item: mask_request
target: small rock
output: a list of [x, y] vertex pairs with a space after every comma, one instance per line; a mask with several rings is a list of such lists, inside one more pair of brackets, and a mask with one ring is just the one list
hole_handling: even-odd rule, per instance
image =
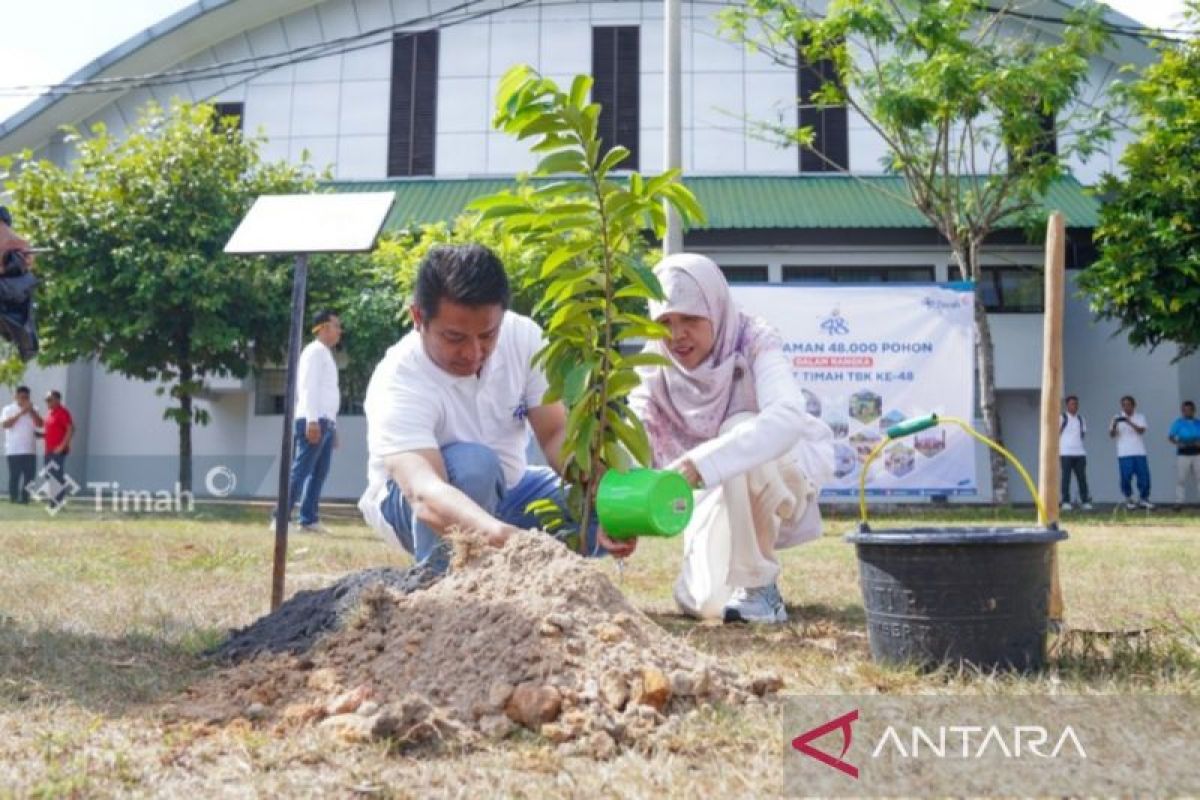
[[346, 742], [355, 743], [367, 742], [374, 738], [375, 720], [352, 713], [347, 713], [328, 717], [319, 724], [319, 728], [331, 731], [334, 735]]
[[508, 735], [515, 727], [515, 723], [504, 714], [493, 714], [481, 718], [478, 722], [478, 727], [483, 736], [492, 739], [501, 739]]
[[369, 717], [373, 716], [379, 712], [380, 708], [380, 704], [372, 700], [367, 700], [360, 705], [356, 711], [360, 716]]
[[285, 708], [282, 715], [284, 722], [297, 725], [302, 725], [314, 720], [321, 718], [325, 714], [323, 708], [320, 704], [314, 703], [298, 703], [289, 705]]
[[328, 667], [315, 670], [307, 677], [306, 684], [308, 688], [327, 693], [333, 693], [341, 689], [340, 682], [336, 671]]
[[610, 623], [601, 623], [595, 627], [594, 631], [596, 637], [602, 642], [611, 644], [622, 640], [625, 636], [624, 631], [617, 625]]
[[632, 617], [628, 614], [624, 612], [620, 612], [613, 617], [613, 623], [619, 626], [625, 626], [631, 624], [633, 621]]
[[544, 620], [539, 624], [538, 631], [539, 635], [549, 638], [554, 638], [562, 635], [563, 631], [562, 629], [546, 620]]
[[262, 718], [265, 714], [266, 710], [264, 704], [255, 702], [249, 705], [245, 711], [245, 717], [250, 720], [257, 720]]
[[541, 726], [557, 719], [561, 710], [561, 697], [557, 689], [551, 686], [540, 686], [534, 683], [523, 683], [514, 690], [505, 707], [505, 712], [510, 719], [523, 725], [531, 730], [539, 731]]
[[363, 640], [363, 645], [364, 649], [376, 652], [382, 652], [385, 648], [385, 638], [381, 633], [373, 632], [366, 635]]
[[570, 632], [575, 626], [575, 621], [570, 615], [559, 612], [554, 612], [545, 617], [546, 622], [555, 626], [565, 632]]
[[589, 736], [584, 743], [585, 751], [594, 758], [598, 760], [609, 760], [615, 756], [617, 752], [617, 745], [613, 738], [607, 733], [603, 731], [597, 731]]
[[696, 683], [694, 675], [682, 670], [676, 670], [670, 674], [670, 681], [671, 691], [673, 695], [685, 697], [690, 697], [697, 694], [696, 687]]
[[629, 698], [629, 686], [623, 677], [614, 673], [607, 673], [602, 679], [599, 693], [600, 697], [607, 706], [619, 712], [625, 708]]
[[489, 687], [488, 696], [488, 705], [493, 709], [499, 710], [503, 709], [514, 692], [514, 688], [511, 684], [499, 681], [494, 683]]
[[364, 684], [356, 687], [335, 697], [326, 704], [325, 713], [330, 717], [354, 712], [371, 696], [371, 690], [368, 685]]
[[642, 671], [642, 685], [640, 695], [635, 698], [636, 702], [641, 705], [649, 706], [660, 712], [665, 708], [671, 697], [671, 686], [670, 682], [664, 673], [655, 667], [645, 667]]
[[779, 692], [784, 686], [783, 680], [777, 675], [773, 673], [763, 673], [754, 677], [751, 686], [751, 691], [758, 697]]
[[600, 698], [600, 687], [595, 679], [588, 678], [584, 683], [583, 687], [579, 693], [579, 698], [586, 701], [592, 701]]
[[560, 744], [574, 740], [573, 731], [566, 725], [559, 723], [548, 723], [542, 725], [540, 729], [540, 734], [554, 744]]

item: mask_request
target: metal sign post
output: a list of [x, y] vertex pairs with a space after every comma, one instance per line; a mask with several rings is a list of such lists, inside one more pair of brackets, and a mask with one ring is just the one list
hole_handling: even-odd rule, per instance
[[290, 195], [267, 195], [257, 199], [224, 248], [227, 254], [254, 255], [295, 255], [295, 263], [287, 354], [286, 390], [275, 518], [275, 539], [270, 610], [275, 611], [283, 601], [286, 565], [289, 506], [289, 480], [293, 449], [293, 434], [298, 356], [301, 348], [307, 286], [308, 257], [315, 253], [352, 253], [372, 250], [394, 201], [393, 192], [377, 193]]

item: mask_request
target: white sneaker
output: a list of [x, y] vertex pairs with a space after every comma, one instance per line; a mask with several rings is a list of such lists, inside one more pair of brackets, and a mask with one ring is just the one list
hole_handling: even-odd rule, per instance
[[732, 598], [724, 607], [723, 616], [725, 622], [748, 622], [772, 624], [786, 622], [788, 618], [785, 606], [776, 585], [773, 583], [765, 586], [749, 588], [739, 588], [735, 590]]
[[1089, 502], [1085, 502], [1081, 505], [1081, 509], [1085, 511], [1093, 511], [1093, 505]]
[[1153, 503], [1146, 499], [1142, 499], [1138, 505], [1142, 508], [1148, 510], [1153, 510], [1155, 507]]
[[332, 534], [332, 530], [318, 522], [310, 524], [300, 525], [300, 531], [307, 533], [320, 534]]
[[[269, 520], [268, 527], [268, 532], [275, 532], [276, 527], [276, 523], [273, 518]], [[295, 522], [289, 521], [288, 526], [289, 532], [295, 532], [297, 526]]]
[[1138, 504], [1134, 502], [1130, 497], [1125, 500], [1124, 506], [1126, 510], [1135, 510], [1138, 508]]
[[1072, 504], [1068, 501], [1064, 501], [1061, 505], [1061, 510], [1065, 511], [1069, 511], [1073, 510]]

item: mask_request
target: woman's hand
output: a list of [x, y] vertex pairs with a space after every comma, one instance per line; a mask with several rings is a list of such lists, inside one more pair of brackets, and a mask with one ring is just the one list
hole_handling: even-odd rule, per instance
[[598, 527], [597, 530], [597, 540], [600, 546], [615, 558], [622, 559], [626, 558], [634, 552], [637, 546], [637, 538], [622, 540], [615, 540], [611, 538], [605, 533], [603, 529]]
[[690, 459], [685, 457], [673, 463], [669, 468], [681, 474], [693, 489], [699, 489], [703, 487], [703, 480], [698, 470]]

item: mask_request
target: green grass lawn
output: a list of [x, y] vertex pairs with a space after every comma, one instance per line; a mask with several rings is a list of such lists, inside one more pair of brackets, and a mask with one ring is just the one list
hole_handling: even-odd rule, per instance
[[[343, 746], [312, 730], [283, 741], [247, 727], [193, 732], [163, 723], [161, 704], [212, 668], [199, 655], [230, 627], [244, 625], [268, 611], [272, 542], [264, 510], [206, 506], [187, 516], [104, 517], [74, 506], [57, 516], [1, 504], [0, 520], [0, 796], [87, 796], [123, 794], [182, 796], [690, 796], [765, 797], [779, 792], [782, 736], [776, 704], [702, 714], [652, 756], [626, 753], [609, 763], [565, 757], [534, 736], [518, 737], [483, 752], [391, 753], [385, 746]], [[1200, 519], [1195, 514], [1103, 512], [1064, 520], [1071, 537], [1059, 550], [1070, 633], [1056, 642], [1049, 670], [1037, 676], [983, 675], [964, 669], [927, 674], [875, 665], [869, 657], [853, 547], [840, 540], [855, 522], [848, 509], [830, 515], [826, 538], [783, 554], [782, 589], [793, 620], [770, 629], [699, 624], [676, 615], [670, 599], [680, 543], [646, 540], [621, 576], [609, 561], [601, 565], [635, 603], [674, 633], [739, 669], [777, 672], [786, 682], [785, 693], [924, 693], [978, 694], [1060, 692], [1200, 694]], [[406, 564], [344, 509], [333, 516], [333, 535], [292, 537], [287, 592], [326, 585], [347, 572], [370, 566]], [[1028, 522], [1031, 512], [956, 509], [879, 519], [879, 526], [945, 522], [983, 524]]]

